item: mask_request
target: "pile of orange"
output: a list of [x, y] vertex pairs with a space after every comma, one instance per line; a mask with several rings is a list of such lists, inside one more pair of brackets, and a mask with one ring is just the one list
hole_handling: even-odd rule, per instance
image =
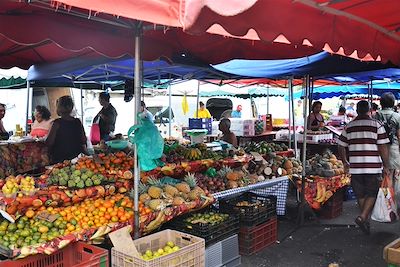
[[84, 229], [97, 228], [111, 223], [120, 222], [127, 222], [133, 218], [132, 202], [128, 197], [118, 194], [117, 195], [111, 196], [104, 199], [86, 200], [84, 202], [76, 204], [72, 206], [55, 208], [51, 207], [42, 207], [38, 210], [45, 210], [51, 214], [59, 214], [67, 224], [66, 234], [73, 232], [78, 232]]
[[80, 169], [84, 168], [89, 169], [97, 173], [107, 174], [111, 174], [115, 173], [119, 171], [124, 171], [131, 170], [134, 165], [134, 160], [132, 157], [128, 156], [123, 152], [122, 151], [112, 154], [99, 154], [98, 157], [102, 160], [97, 162], [93, 158], [85, 157], [80, 158], [77, 163], [76, 168]]

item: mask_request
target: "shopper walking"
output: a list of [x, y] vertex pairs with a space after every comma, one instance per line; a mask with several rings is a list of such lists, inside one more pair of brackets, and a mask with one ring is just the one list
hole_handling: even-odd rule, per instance
[[[379, 180], [382, 174], [382, 161], [385, 174], [388, 174], [389, 160], [389, 153], [387, 145], [389, 142], [385, 129], [379, 121], [373, 119], [368, 115], [370, 108], [368, 102], [363, 100], [357, 103], [357, 117], [347, 125], [338, 141], [339, 149], [339, 154], [344, 164], [346, 172], [350, 172], [352, 176], [351, 181], [352, 186], [357, 198], [360, 210], [360, 214], [354, 221], [364, 233], [369, 234], [370, 232], [369, 218], [375, 203], [379, 187]], [[349, 153], [346, 152], [346, 148], [348, 148]]]

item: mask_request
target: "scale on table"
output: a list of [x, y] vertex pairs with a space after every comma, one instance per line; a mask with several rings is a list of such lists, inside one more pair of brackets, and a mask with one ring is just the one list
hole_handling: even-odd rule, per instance
[[221, 140], [217, 141], [215, 141], [210, 143], [206, 143], [208, 149], [212, 151], [219, 151], [232, 148], [232, 146], [231, 144]]

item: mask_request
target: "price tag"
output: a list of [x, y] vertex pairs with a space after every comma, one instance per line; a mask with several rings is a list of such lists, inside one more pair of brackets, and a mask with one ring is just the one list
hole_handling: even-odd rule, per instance
[[264, 159], [259, 153], [255, 152], [250, 152], [250, 153], [254, 158], [255, 161], [263, 161]]
[[114, 248], [128, 255], [133, 255], [140, 258], [140, 254], [137, 250], [130, 234], [131, 230], [131, 226], [127, 226], [111, 233], [109, 233], [110, 240], [111, 240], [114, 246]]
[[57, 215], [48, 213], [49, 212], [43, 211], [45, 212], [42, 212], [36, 215], [36, 219], [37, 217], [38, 219], [47, 221], [53, 223], [58, 217]]

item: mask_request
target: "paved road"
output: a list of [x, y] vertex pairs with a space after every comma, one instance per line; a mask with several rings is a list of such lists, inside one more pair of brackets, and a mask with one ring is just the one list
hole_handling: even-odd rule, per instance
[[[374, 267], [387, 266], [382, 257], [383, 248], [389, 243], [400, 236], [400, 225], [398, 222], [389, 224], [371, 222], [371, 236], [364, 235], [354, 224], [354, 219], [358, 213], [358, 209], [355, 201], [345, 201], [343, 213], [340, 217], [330, 220], [323, 220], [320, 225], [307, 220], [306, 226], [299, 229], [281, 242], [271, 246], [254, 255], [246, 257], [242, 257], [242, 266], [263, 266], [286, 267], [290, 266], [303, 267], [316, 267], [323, 266], [325, 267], [334, 262], [338, 263], [340, 267], [348, 267], [369, 266]], [[280, 219], [278, 226], [279, 229], [278, 238], [282, 239], [294, 227], [293, 218]], [[293, 216], [294, 212], [294, 203], [288, 204], [288, 214]]]

